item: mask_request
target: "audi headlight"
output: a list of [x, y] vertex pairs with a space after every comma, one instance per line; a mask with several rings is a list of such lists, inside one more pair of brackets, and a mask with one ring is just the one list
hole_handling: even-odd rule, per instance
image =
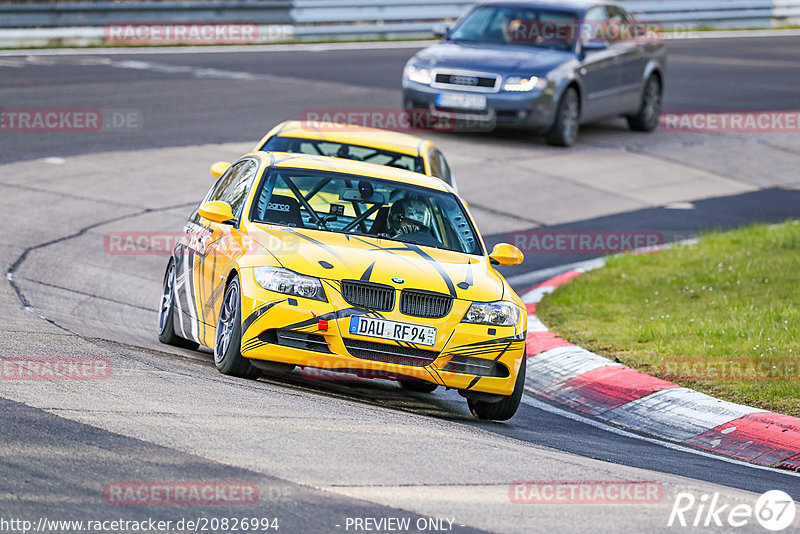
[[518, 324], [521, 315], [521, 311], [519, 307], [512, 303], [502, 301], [490, 303], [473, 303], [463, 319], [462, 323], [481, 324], [496, 326], [514, 326]]
[[504, 90], [515, 92], [524, 92], [531, 91], [535, 89], [542, 89], [547, 86], [547, 81], [545, 78], [541, 78], [534, 76], [528, 78], [524, 77], [514, 76], [506, 79], [504, 87]]
[[405, 70], [405, 78], [410, 81], [421, 84], [426, 85], [430, 85], [432, 81], [431, 74], [430, 70], [426, 68], [419, 68], [412, 65], [408, 65]]
[[272, 267], [255, 267], [254, 272], [255, 278], [258, 284], [265, 289], [276, 292], [311, 299], [323, 301], [327, 301], [320, 279], [301, 275], [287, 269]]

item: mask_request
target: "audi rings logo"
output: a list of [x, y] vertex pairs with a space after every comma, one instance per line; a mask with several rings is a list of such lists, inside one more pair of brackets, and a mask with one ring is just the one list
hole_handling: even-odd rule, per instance
[[478, 77], [474, 76], [464, 75], [453, 75], [450, 79], [451, 83], [456, 85], [471, 86], [477, 86], [479, 81]]

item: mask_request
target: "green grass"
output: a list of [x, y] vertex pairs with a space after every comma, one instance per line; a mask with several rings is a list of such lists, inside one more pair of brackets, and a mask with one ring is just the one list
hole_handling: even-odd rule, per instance
[[775, 226], [759, 225], [724, 233], [705, 234], [698, 244], [673, 248], [654, 254], [611, 256], [606, 267], [589, 273], [560, 288], [539, 305], [539, 316], [551, 329], [576, 344], [642, 371], [727, 400], [796, 416], [800, 415], [800, 220]]

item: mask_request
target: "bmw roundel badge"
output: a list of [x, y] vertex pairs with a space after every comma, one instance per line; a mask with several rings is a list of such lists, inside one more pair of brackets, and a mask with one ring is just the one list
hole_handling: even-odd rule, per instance
[[405, 280], [401, 278], [397, 277], [394, 277], [390, 280], [393, 282], [400, 285], [405, 283]]

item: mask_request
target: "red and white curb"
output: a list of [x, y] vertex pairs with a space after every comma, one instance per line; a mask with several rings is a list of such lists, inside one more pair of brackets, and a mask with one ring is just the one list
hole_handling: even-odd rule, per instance
[[800, 419], [725, 401], [645, 374], [574, 345], [551, 332], [536, 316], [536, 307], [545, 295], [597, 265], [575, 268], [539, 284], [522, 297], [528, 309], [529, 329], [527, 340], [528, 364], [526, 382], [527, 389], [551, 401], [581, 413], [632, 431], [710, 451], [760, 465], [800, 471]]

